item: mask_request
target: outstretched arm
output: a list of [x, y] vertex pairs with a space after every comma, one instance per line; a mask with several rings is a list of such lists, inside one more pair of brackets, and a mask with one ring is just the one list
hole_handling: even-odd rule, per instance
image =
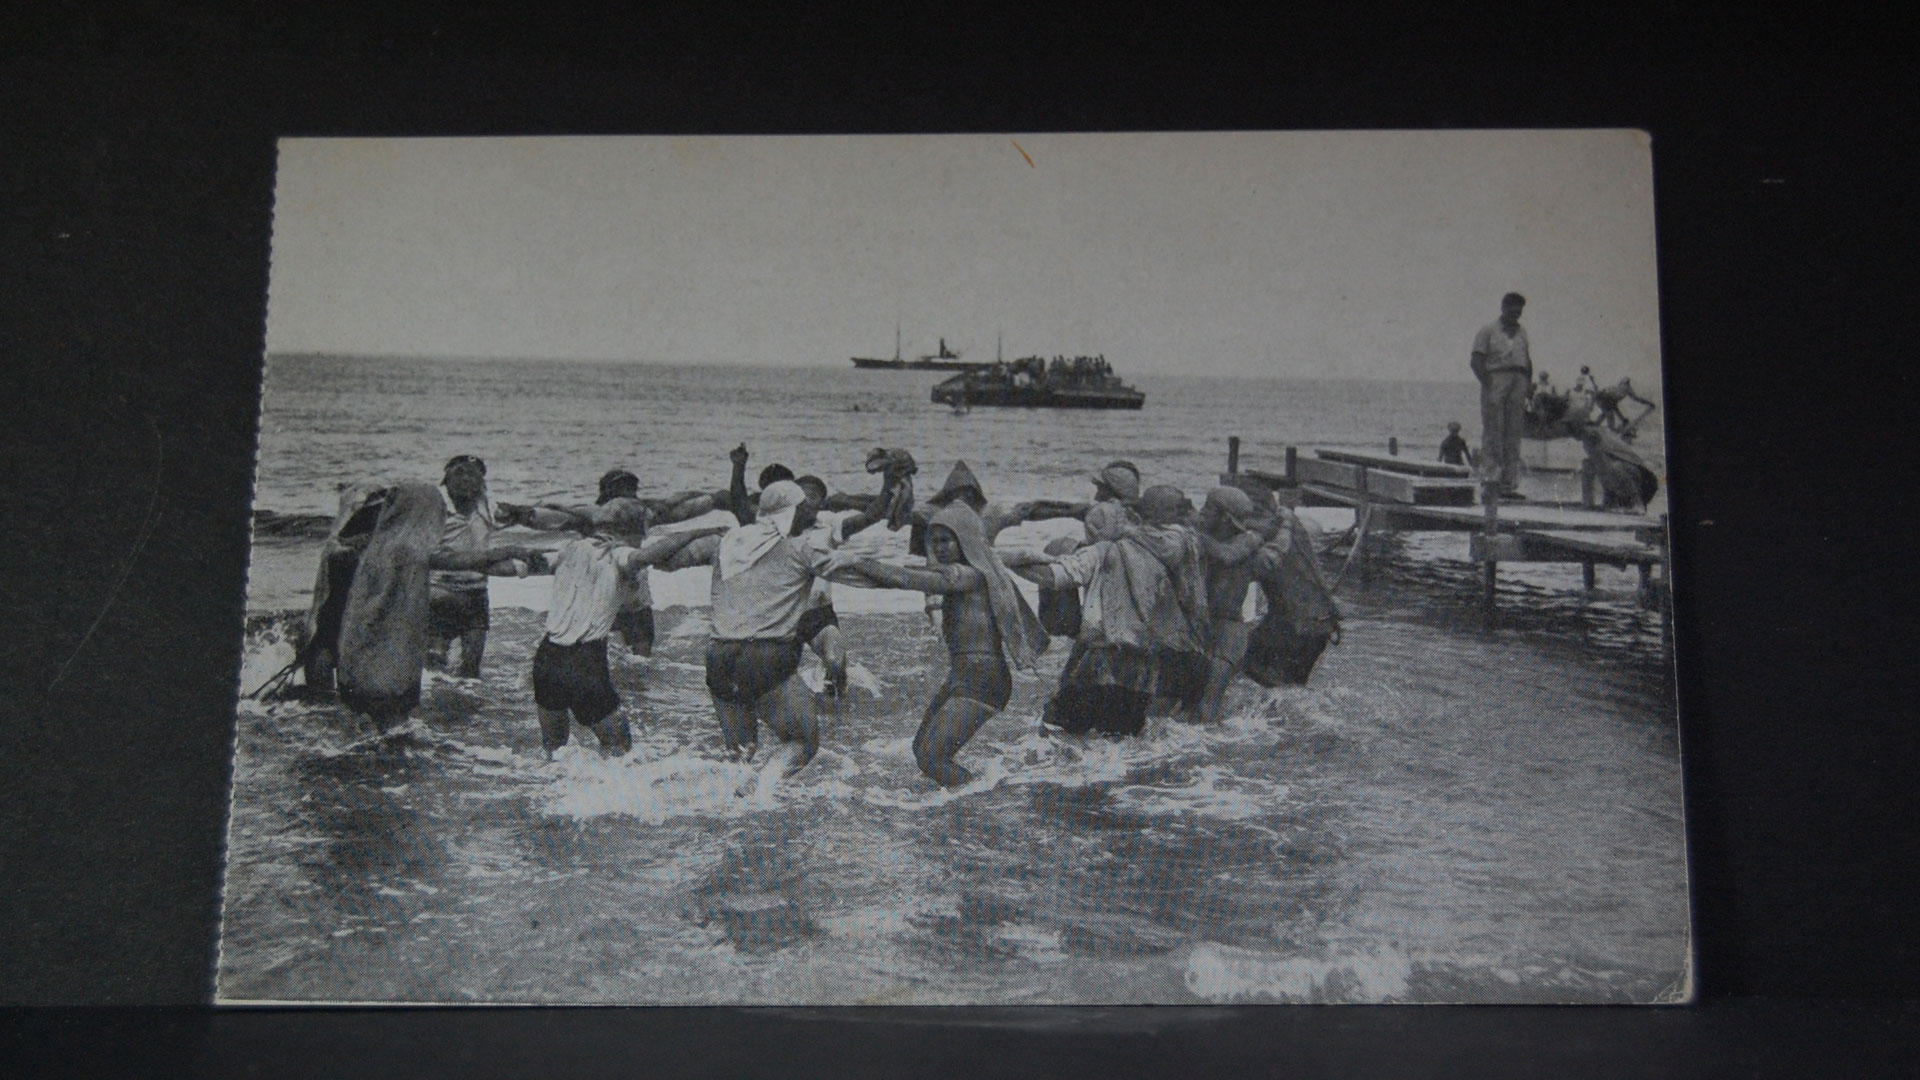
[[850, 568], [879, 587], [912, 590], [937, 594], [955, 594], [977, 590], [985, 583], [981, 571], [969, 566], [950, 565], [937, 570], [903, 567], [871, 559], [861, 559]]
[[[667, 565], [689, 547], [701, 540], [720, 536], [729, 530], [719, 527], [657, 534], [647, 540], [637, 549], [639, 562], [658, 567]], [[696, 562], [685, 565], [700, 565]]]
[[434, 552], [428, 556], [428, 568], [438, 570], [486, 571], [496, 564], [515, 559], [531, 561], [537, 557], [535, 548], [521, 546], [498, 546], [480, 550], [462, 551], [442, 549]]
[[1091, 507], [1091, 503], [1078, 503], [1055, 500], [1037, 500], [1031, 503], [1022, 504], [1026, 511], [1024, 520], [1031, 521], [1053, 520], [1062, 518], [1083, 519]]
[[651, 564], [662, 570], [671, 571], [712, 564], [722, 538], [717, 534], [702, 530], [694, 534], [698, 537], [690, 541], [660, 562]]

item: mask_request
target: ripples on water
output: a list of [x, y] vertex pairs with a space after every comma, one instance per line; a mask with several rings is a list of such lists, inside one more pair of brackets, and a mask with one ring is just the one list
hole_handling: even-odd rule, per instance
[[[724, 761], [703, 680], [704, 612], [663, 610], [657, 656], [614, 663], [636, 739], [630, 758], [600, 759], [589, 734], [544, 763], [527, 678], [540, 615], [497, 605], [483, 679], [469, 683], [433, 674], [413, 721], [385, 739], [335, 705], [241, 703], [218, 992], [226, 1000], [944, 1004], [1340, 1001], [1647, 1001], [1680, 983], [1689, 939], [1678, 756], [1658, 619], [1633, 604], [1633, 575], [1602, 569], [1597, 600], [1577, 598], [1578, 568], [1502, 568], [1502, 630], [1479, 630], [1477, 581], [1459, 535], [1385, 540], [1369, 580], [1343, 590], [1347, 629], [1306, 688], [1234, 687], [1225, 724], [1205, 729], [1154, 721], [1146, 738], [1113, 743], [1042, 737], [1035, 719], [1067, 650], [1060, 642], [961, 756], [978, 778], [961, 791], [939, 791], [915, 770], [908, 743], [944, 667], [944, 651], [924, 616], [847, 615], [856, 688], [806, 771], [784, 780], [778, 751], [749, 766]], [[946, 415], [923, 405], [927, 376], [842, 376], [791, 401], [762, 373], [626, 372], [584, 365], [480, 365], [435, 397], [444, 363], [338, 364], [327, 370], [285, 364], [270, 374], [257, 505], [286, 512], [328, 510], [338, 478], [432, 474], [450, 452], [481, 452], [499, 498], [575, 496], [608, 464], [644, 464], [650, 490], [717, 483], [736, 432], [851, 489], [866, 486], [856, 462], [868, 445], [912, 445], [933, 485], [954, 455], [1020, 494], [1082, 495], [1084, 471], [1122, 453], [1197, 493], [1220, 467], [1221, 439], [1239, 427], [1253, 453], [1289, 442], [1367, 444], [1423, 422], [1422, 390], [1167, 381], [1141, 418]], [[255, 553], [243, 687], [251, 690], [290, 657], [281, 615], [311, 576], [312, 544], [262, 545]], [[716, 394], [739, 422], [715, 423]], [[1471, 385], [1450, 411], [1470, 417]]]
[[[944, 659], [924, 619], [894, 614], [847, 620], [858, 687], [806, 771], [784, 780], [778, 751], [751, 765], [723, 761], [699, 665], [705, 624], [697, 612], [667, 612], [658, 656], [615, 664], [637, 735], [632, 756], [608, 761], [579, 742], [543, 763], [527, 679], [538, 616], [500, 610], [480, 683], [434, 677], [410, 726], [383, 740], [335, 706], [242, 705], [220, 990], [225, 999], [871, 1003], [1474, 1000], [1648, 1000], [1675, 980], [1687, 937], [1677, 758], [1665, 704], [1631, 655], [1608, 670], [1552, 644], [1439, 632], [1363, 603], [1308, 688], [1235, 687], [1229, 721], [1210, 730], [1156, 721], [1144, 740], [1085, 742], [1040, 736], [1035, 718], [1064, 652], [1058, 649], [962, 754], [977, 781], [950, 793], [919, 777], [908, 744]], [[275, 619], [255, 624], [246, 678], [255, 683], [288, 654]]]

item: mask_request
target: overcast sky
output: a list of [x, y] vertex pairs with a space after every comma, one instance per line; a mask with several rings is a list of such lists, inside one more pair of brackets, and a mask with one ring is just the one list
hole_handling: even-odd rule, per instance
[[974, 358], [991, 358], [1000, 331], [1007, 355], [1103, 352], [1120, 372], [1463, 379], [1469, 342], [1509, 289], [1524, 292], [1536, 366], [1569, 383], [1579, 364], [1657, 386], [1659, 363], [1650, 147], [1638, 132], [1606, 132], [285, 140], [280, 145], [269, 300], [268, 351], [844, 366], [849, 355], [890, 356], [897, 323], [909, 354], [931, 351], [939, 334]]

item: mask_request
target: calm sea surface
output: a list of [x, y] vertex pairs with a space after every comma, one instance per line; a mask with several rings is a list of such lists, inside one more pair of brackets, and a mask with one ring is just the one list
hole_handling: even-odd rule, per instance
[[[914, 769], [908, 742], [944, 666], [944, 648], [915, 601], [840, 591], [857, 687], [828, 727], [820, 757], [796, 778], [723, 760], [700, 669], [706, 634], [702, 571], [655, 577], [663, 638], [652, 660], [615, 659], [615, 676], [637, 730], [634, 755], [611, 762], [576, 746], [543, 763], [527, 675], [539, 628], [540, 582], [501, 582], [483, 679], [468, 683], [432, 674], [413, 723], [386, 740], [335, 706], [241, 704], [219, 979], [222, 998], [258, 1000], [801, 1003], [1372, 1001], [1646, 1001], [1682, 980], [1689, 937], [1678, 749], [1659, 620], [1634, 604], [1634, 575], [1601, 569], [1597, 597], [1582, 601], [1575, 567], [1502, 568], [1503, 628], [1481, 631], [1464, 541], [1448, 535], [1393, 539], [1370, 578], [1342, 588], [1347, 630], [1303, 689], [1237, 685], [1218, 729], [1155, 723], [1145, 738], [1121, 743], [1042, 738], [1036, 717], [1067, 650], [1058, 644], [960, 757], [980, 778], [960, 792], [937, 791]], [[1405, 453], [1430, 458], [1450, 418], [1477, 429], [1474, 385], [1138, 379], [1149, 400], [1142, 413], [949, 412], [927, 401], [934, 374], [371, 359], [274, 358], [267, 381], [255, 506], [285, 513], [331, 513], [341, 480], [434, 478], [452, 453], [481, 454], [496, 499], [585, 499], [607, 467], [634, 468], [648, 493], [722, 485], [734, 443], [855, 492], [873, 487], [860, 462], [874, 445], [913, 449], [923, 497], [963, 457], [996, 497], [1085, 497], [1087, 472], [1119, 456], [1199, 497], [1224, 467], [1226, 435], [1242, 435], [1247, 465], [1277, 468], [1284, 445], [1381, 448], [1394, 435]], [[264, 539], [255, 548], [243, 689], [251, 689], [291, 656], [279, 611], [304, 605], [317, 545]], [[1531, 490], [1569, 498], [1566, 477], [1541, 474]]]

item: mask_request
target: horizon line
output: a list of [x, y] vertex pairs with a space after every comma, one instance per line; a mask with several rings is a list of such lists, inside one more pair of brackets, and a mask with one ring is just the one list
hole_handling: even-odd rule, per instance
[[[265, 350], [262, 360], [306, 358], [365, 360], [434, 361], [464, 363], [509, 363], [518, 362], [673, 367], [707, 367], [770, 370], [832, 371], [859, 370], [832, 363], [769, 364], [752, 361], [734, 361], [713, 359], [673, 360], [636, 357], [536, 356], [498, 356], [445, 353], [373, 353], [315, 349]], [[1323, 381], [1409, 382], [1447, 385], [1463, 380], [1358, 374], [1346, 375], [1326, 375], [1274, 372], [1253, 373], [1226, 372], [1197, 375], [1159, 372], [1147, 372], [1122, 377], [1211, 378], [1242, 380], [1269, 378]]]

